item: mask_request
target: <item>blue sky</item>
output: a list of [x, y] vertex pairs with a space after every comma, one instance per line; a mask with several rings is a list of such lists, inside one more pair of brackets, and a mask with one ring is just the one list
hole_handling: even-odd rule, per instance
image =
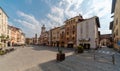
[[80, 14], [84, 17], [82, 18], [89, 18], [94, 16], [98, 16], [100, 20], [100, 22], [101, 28], [99, 29], [101, 32], [101, 34], [108, 34], [112, 32], [109, 29], [109, 23], [112, 21], [111, 16], [111, 8], [112, 0], [0, 0], [0, 7], [2, 7], [5, 12], [6, 12], [9, 17], [9, 24], [17, 27], [22, 29], [22, 30], [26, 35], [26, 37], [34, 37], [34, 34], [37, 33], [39, 37], [41, 31], [41, 27], [44, 23], [47, 29], [48, 30], [55, 27], [63, 25], [65, 20]]

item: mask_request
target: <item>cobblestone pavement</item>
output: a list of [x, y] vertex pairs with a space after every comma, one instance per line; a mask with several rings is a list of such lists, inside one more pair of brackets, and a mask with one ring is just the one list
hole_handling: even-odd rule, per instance
[[[66, 57], [65, 61], [61, 62], [56, 62], [56, 60], [54, 60], [44, 63], [37, 65], [36, 66], [26, 70], [27, 71], [120, 71], [120, 63], [119, 59], [120, 61], [120, 56], [119, 54], [115, 54], [115, 65], [113, 64], [111, 60], [112, 60], [110, 55], [102, 54], [100, 55], [106, 58], [99, 57], [99, 55], [95, 61], [94, 58], [94, 54], [93, 52], [95, 51], [90, 52], [92, 51], [87, 52], [89, 51], [86, 51], [82, 54], [74, 54]], [[104, 51], [104, 53], [109, 51], [111, 53], [115, 52], [114, 50], [106, 48], [102, 48], [104, 49], [100, 49], [100, 51]], [[100, 53], [95, 53], [98, 54]]]
[[[25, 71], [25, 70], [33, 67], [39, 64], [40, 64], [53, 60], [57, 59], [56, 58], [57, 49], [55, 48], [50, 47], [48, 48], [49, 47], [35, 46], [29, 46], [27, 47], [14, 47], [16, 50], [5, 55], [1, 56], [0, 57], [0, 71]], [[71, 50], [66, 50], [64, 51], [67, 55], [71, 55]]]
[[[21, 48], [17, 48], [15, 51], [3, 56], [0, 56], [0, 71], [120, 71], [120, 55], [113, 50], [112, 49], [104, 48], [100, 49], [101, 51], [105, 51], [104, 53], [108, 51], [111, 53], [112, 52], [116, 53], [115, 54], [115, 65], [109, 60], [111, 60], [111, 56], [106, 54], [95, 53], [97, 54], [95, 55], [100, 54], [102, 57], [97, 56], [96, 60], [94, 60], [94, 51], [85, 51], [84, 53], [80, 54], [74, 54], [73, 50], [69, 49], [63, 49], [66, 55], [66, 59], [65, 60], [61, 62], [57, 62], [56, 59], [56, 57], [57, 49], [52, 47], [44, 47], [40, 46], [38, 47], [29, 47]], [[103, 58], [104, 57], [106, 58]]]

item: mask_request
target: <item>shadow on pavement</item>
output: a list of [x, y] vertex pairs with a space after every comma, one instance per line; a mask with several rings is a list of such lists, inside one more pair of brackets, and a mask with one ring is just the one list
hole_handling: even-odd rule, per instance
[[91, 54], [89, 53], [84, 53], [82, 54], [76, 54], [78, 55], [74, 54], [69, 56], [66, 56], [65, 60], [61, 62], [57, 62], [56, 60], [52, 60], [38, 65], [29, 69], [25, 70], [28, 71], [120, 71], [119, 65], [114, 65], [111, 63], [102, 62], [98, 61], [94, 61], [94, 60]]
[[[32, 49], [37, 51], [46, 50], [56, 52], [58, 52], [58, 47], [54, 47], [42, 46], [33, 46], [33, 48]], [[61, 49], [63, 53], [68, 53], [74, 51], [74, 49], [72, 48], [65, 48], [59, 47], [60, 51]]]

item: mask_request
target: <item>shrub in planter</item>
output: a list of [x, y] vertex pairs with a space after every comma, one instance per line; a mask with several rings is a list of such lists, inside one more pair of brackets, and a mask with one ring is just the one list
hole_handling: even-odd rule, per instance
[[15, 48], [10, 48], [10, 51], [13, 51], [14, 49]]
[[66, 54], [62, 53], [62, 50], [59, 50], [58, 54], [57, 52], [57, 59], [56, 57], [57, 61], [61, 61], [65, 60], [65, 55]]
[[77, 46], [77, 52], [79, 53], [83, 53], [84, 52], [84, 48], [81, 46]]
[[0, 51], [0, 55], [4, 55], [6, 52], [2, 50]]
[[9, 49], [5, 49], [5, 50], [8, 54], [10, 51]]

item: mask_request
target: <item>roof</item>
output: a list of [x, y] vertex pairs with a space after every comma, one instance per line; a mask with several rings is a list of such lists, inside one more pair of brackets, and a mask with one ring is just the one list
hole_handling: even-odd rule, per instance
[[113, 26], [113, 22], [115, 21], [110, 22], [110, 24], [109, 29], [112, 30]]
[[12, 28], [16, 30], [20, 30], [23, 31], [21, 29], [13, 26], [8, 25], [9, 28]]
[[50, 30], [54, 30], [59, 28], [61, 27], [56, 27], [52, 29]]
[[99, 36], [101, 33], [99, 30], [98, 32]]
[[80, 18], [81, 17], [83, 19], [81, 15], [77, 16], [76, 16], [66, 20], [67, 21], [63, 21], [66, 22], [76, 18]]
[[100, 35], [101, 40], [103, 38], [108, 38], [112, 37], [112, 34], [104, 34]]
[[96, 17], [96, 22], [98, 27], [100, 28], [100, 24], [99, 19], [100, 18]]
[[[82, 20], [83, 21], [82, 22], [95, 18], [95, 20], [97, 24], [97, 25], [100, 29], [100, 25], [99, 18], [96, 16], [86, 19]], [[78, 21], [78, 23], [81, 22], [81, 21]]]
[[60, 29], [65, 29], [65, 25], [61, 25], [63, 26], [60, 26]]
[[9, 18], [5, 11], [0, 7], [0, 8], [5, 14], [8, 18]]
[[111, 13], [114, 13], [115, 10], [116, 0], [112, 0], [112, 6]]

